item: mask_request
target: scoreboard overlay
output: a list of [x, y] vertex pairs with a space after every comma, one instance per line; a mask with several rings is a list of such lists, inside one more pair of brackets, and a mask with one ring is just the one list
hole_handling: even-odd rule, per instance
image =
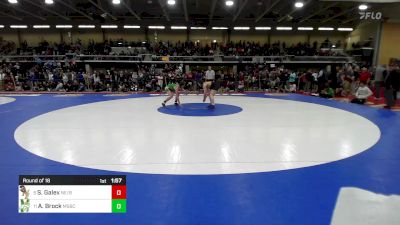
[[18, 200], [18, 212], [21, 213], [126, 213], [126, 175], [117, 175], [97, 176], [91, 175], [87, 176], [77, 175], [19, 175]]

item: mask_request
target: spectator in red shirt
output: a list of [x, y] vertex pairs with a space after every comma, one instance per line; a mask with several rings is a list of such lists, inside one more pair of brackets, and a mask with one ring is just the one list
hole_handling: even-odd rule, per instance
[[363, 67], [361, 72], [360, 75], [360, 82], [365, 82], [363, 83], [368, 84], [371, 78], [371, 73], [366, 69], [368, 68]]

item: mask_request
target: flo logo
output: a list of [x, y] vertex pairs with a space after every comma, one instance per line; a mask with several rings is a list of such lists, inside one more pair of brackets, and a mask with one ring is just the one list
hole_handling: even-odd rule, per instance
[[362, 20], [366, 20], [370, 19], [375, 20], [380, 20], [382, 17], [382, 13], [380, 12], [359, 12], [360, 16], [361, 21]]

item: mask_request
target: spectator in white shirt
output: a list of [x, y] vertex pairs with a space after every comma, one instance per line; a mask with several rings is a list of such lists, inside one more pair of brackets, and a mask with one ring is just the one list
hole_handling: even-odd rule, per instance
[[212, 70], [211, 66], [208, 66], [208, 70], [205, 73], [205, 82], [203, 84], [204, 95], [203, 98], [203, 102], [205, 102], [207, 98], [208, 97], [210, 96], [211, 88], [212, 83], [215, 82], [215, 72], [216, 71]]
[[100, 82], [100, 78], [98, 74], [96, 73], [94, 74], [93, 75], [94, 84], [96, 84]]
[[1, 69], [0, 72], [0, 90], [1, 92], [4, 88], [4, 82], [5, 74]]
[[55, 89], [53, 90], [56, 91], [63, 91], [64, 90], [63, 85], [63, 83], [62, 82], [58, 82], [58, 83]]
[[295, 93], [297, 89], [297, 87], [295, 83], [293, 82], [289, 84], [289, 90], [287, 90], [291, 93]]
[[386, 71], [386, 66], [384, 65], [380, 65], [376, 68], [375, 73], [374, 83], [375, 87], [375, 97], [380, 100], [381, 88], [383, 86], [384, 76], [383, 76], [385, 69]]
[[355, 95], [356, 99], [355, 97], [351, 102], [353, 103], [360, 104], [364, 104], [366, 102], [367, 98], [371, 96], [373, 94], [372, 91], [368, 88], [364, 82], [360, 82], [360, 86], [357, 89]]
[[48, 81], [51, 82], [54, 80], [54, 76], [53, 73], [48, 71]]
[[64, 73], [62, 77], [63, 82], [65, 85], [68, 81], [68, 77], [66, 73]]

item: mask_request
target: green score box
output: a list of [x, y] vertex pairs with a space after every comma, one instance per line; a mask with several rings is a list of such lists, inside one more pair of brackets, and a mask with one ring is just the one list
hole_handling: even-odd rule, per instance
[[113, 199], [112, 202], [112, 213], [126, 213], [126, 199]]

